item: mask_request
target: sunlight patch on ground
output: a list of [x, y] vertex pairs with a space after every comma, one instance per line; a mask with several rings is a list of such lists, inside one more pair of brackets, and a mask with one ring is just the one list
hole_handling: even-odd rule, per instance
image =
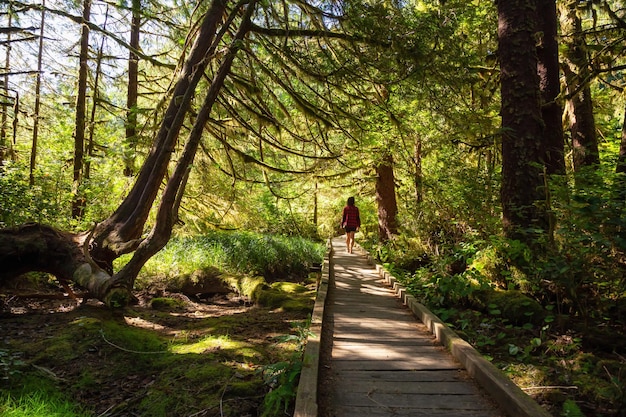
[[139, 317], [126, 317], [125, 315], [124, 319], [127, 324], [131, 326], [147, 329], [153, 330], [157, 330], [161, 331], [166, 330], [166, 327], [156, 323], [143, 319]]

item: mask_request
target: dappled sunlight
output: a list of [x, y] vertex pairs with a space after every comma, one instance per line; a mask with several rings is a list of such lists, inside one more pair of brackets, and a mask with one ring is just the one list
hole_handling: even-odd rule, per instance
[[143, 319], [139, 317], [129, 317], [125, 316], [124, 319], [127, 324], [131, 326], [145, 329], [162, 331], [167, 329], [166, 327], [154, 322]]

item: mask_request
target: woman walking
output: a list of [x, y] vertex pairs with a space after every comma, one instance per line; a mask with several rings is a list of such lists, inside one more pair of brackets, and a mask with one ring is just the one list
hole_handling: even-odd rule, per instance
[[341, 224], [344, 229], [346, 233], [346, 244], [348, 253], [352, 253], [352, 251], [354, 244], [354, 240], [355, 232], [359, 230], [360, 224], [360, 218], [359, 209], [355, 205], [355, 201], [354, 197], [349, 197], [347, 201], [347, 205], [344, 207], [342, 215], [342, 220]]

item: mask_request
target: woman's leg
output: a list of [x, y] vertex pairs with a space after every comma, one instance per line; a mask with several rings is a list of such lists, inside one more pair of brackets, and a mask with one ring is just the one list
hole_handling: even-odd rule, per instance
[[354, 238], [355, 232], [353, 231], [349, 231], [351, 232], [347, 232], [347, 243], [348, 253], [352, 253], [352, 251], [354, 243]]

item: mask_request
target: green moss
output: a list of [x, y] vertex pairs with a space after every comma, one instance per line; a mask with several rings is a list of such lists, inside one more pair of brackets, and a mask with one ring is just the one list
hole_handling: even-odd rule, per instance
[[270, 286], [266, 286], [258, 290], [256, 294], [256, 301], [260, 306], [267, 307], [271, 309], [281, 309], [284, 311], [301, 311], [305, 312], [311, 310], [313, 306], [314, 291], [309, 290], [308, 288], [302, 285], [290, 282], [276, 282]]
[[185, 303], [182, 300], [164, 297], [158, 297], [151, 300], [150, 304], [152, 308], [159, 310], [168, 310], [180, 308], [184, 307]]
[[305, 286], [296, 283], [290, 282], [276, 282], [271, 285], [272, 289], [285, 293], [292, 294], [296, 294], [303, 293], [309, 291]]
[[245, 381], [238, 381], [230, 382], [226, 392], [228, 397], [252, 397], [258, 395], [259, 392], [263, 392], [264, 388], [263, 380], [258, 379], [257, 380]]

